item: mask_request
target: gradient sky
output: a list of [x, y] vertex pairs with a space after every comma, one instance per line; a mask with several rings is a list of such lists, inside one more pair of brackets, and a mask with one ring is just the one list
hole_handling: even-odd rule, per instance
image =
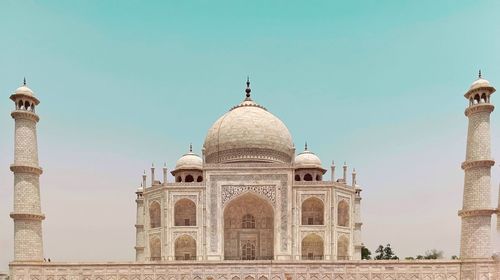
[[[463, 113], [467, 102], [462, 96], [481, 68], [486, 79], [500, 87], [500, 1], [147, 1], [6, 1], [0, 2], [0, 125], [0, 270], [5, 270], [13, 255], [13, 224], [8, 214], [12, 210], [13, 176], [8, 167], [13, 161], [13, 121], [9, 115], [14, 106], [8, 97], [21, 83], [24, 76], [41, 101], [37, 111], [41, 118], [38, 128], [40, 161], [45, 173], [41, 177], [42, 207], [47, 219], [43, 222], [45, 255], [54, 260], [134, 260], [135, 189], [140, 185], [142, 171], [154, 163], [160, 167], [165, 161], [171, 169], [192, 141], [195, 151], [199, 153], [207, 130], [218, 117], [243, 99], [246, 75], [251, 77], [253, 98], [283, 120], [288, 127], [299, 150], [307, 139], [310, 149], [319, 155], [327, 169], [332, 158], [340, 164], [345, 160], [358, 171], [358, 180], [363, 188], [363, 242], [373, 251], [380, 244], [390, 243], [401, 258], [417, 255], [434, 248], [445, 251], [446, 257], [458, 254], [460, 223], [457, 213], [462, 203], [463, 173], [459, 164], [464, 160], [467, 120]], [[492, 113], [493, 157], [500, 158], [500, 112]], [[496, 203], [500, 177], [497, 163], [492, 172], [492, 204]], [[499, 104], [498, 97], [493, 96], [492, 101]]]

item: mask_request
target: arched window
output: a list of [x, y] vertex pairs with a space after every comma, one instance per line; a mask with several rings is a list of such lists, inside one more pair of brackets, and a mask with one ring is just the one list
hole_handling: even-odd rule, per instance
[[255, 220], [254, 216], [250, 214], [247, 214], [243, 216], [242, 221], [242, 228], [249, 228], [247, 229], [253, 228], [251, 229], [255, 228]]
[[161, 226], [161, 208], [159, 203], [155, 201], [151, 203], [149, 209], [150, 220], [150, 224], [151, 228], [156, 228]]
[[323, 240], [319, 235], [315, 234], [309, 234], [302, 240], [301, 247], [302, 255], [302, 259], [309, 260], [321, 260], [323, 259], [324, 251], [324, 245]]
[[480, 103], [485, 103], [486, 101], [486, 95], [484, 92], [481, 96]]
[[302, 225], [324, 225], [324, 207], [323, 202], [319, 199], [315, 197], [312, 197], [305, 200], [302, 204]]
[[242, 242], [242, 245], [241, 250], [242, 254], [241, 255], [243, 260], [255, 260], [256, 254], [256, 250], [255, 242], [249, 241], [245, 241], [247, 242]]
[[341, 200], [338, 205], [338, 210], [337, 208], [338, 214], [338, 225], [346, 227], [349, 226], [349, 207], [348, 203], [344, 200]]
[[181, 199], [175, 203], [174, 210], [174, 214], [175, 220], [174, 225], [177, 226], [196, 226], [196, 206], [194, 202], [192, 200], [188, 199]]
[[23, 106], [23, 101], [21, 100], [19, 100], [18, 104], [18, 108], [16, 109], [21, 109]]
[[295, 177], [295, 181], [301, 181], [300, 175], [296, 174]]
[[316, 181], [321, 181], [322, 180], [322, 176], [318, 174], [317, 176], [316, 174]]
[[203, 181], [203, 177], [202, 176], [198, 176], [197, 178], [197, 182], [202, 182]]
[[343, 235], [338, 238], [337, 251], [337, 256], [338, 260], [348, 260], [349, 258], [348, 252], [349, 246], [349, 241], [347, 237]]
[[312, 181], [312, 175], [308, 173], [304, 175], [304, 181]]
[[176, 178], [176, 182], [182, 182], [182, 180], [181, 176], [177, 176]]
[[26, 100], [24, 106], [26, 110], [29, 110], [30, 106], [30, 103], [27, 101]]
[[480, 100], [480, 98], [479, 94], [476, 94], [474, 97], [474, 104], [479, 104]]
[[175, 240], [175, 259], [178, 260], [196, 260], [196, 242], [191, 236], [187, 235], [183, 235], [181, 236]]
[[193, 176], [191, 175], [187, 175], [185, 178], [185, 182], [193, 182], [194, 180]]
[[161, 242], [159, 238], [155, 237], [150, 240], [150, 260], [153, 261], [160, 261], [161, 259]]

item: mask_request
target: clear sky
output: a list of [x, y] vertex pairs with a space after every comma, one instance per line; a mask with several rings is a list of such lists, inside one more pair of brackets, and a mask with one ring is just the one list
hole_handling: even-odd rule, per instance
[[[110, 1], [5, 1], [0, 2], [0, 140], [0, 270], [5, 270], [13, 255], [13, 224], [8, 214], [12, 209], [13, 176], [8, 167], [13, 160], [13, 121], [9, 115], [14, 106], [8, 97], [21, 83], [24, 76], [41, 101], [37, 111], [41, 118], [38, 128], [41, 166], [45, 169], [41, 178], [42, 206], [47, 218], [43, 224], [46, 257], [56, 260], [134, 260], [135, 189], [139, 186], [142, 172], [154, 163], [160, 167], [165, 161], [171, 169], [192, 141], [195, 151], [199, 153], [207, 130], [218, 117], [243, 99], [246, 75], [251, 77], [253, 98], [283, 120], [291, 132], [296, 146], [301, 148], [306, 139], [310, 149], [320, 156], [327, 169], [332, 158], [341, 164], [344, 160], [358, 171], [358, 180], [363, 188], [363, 241], [373, 252], [378, 244], [390, 243], [401, 258], [417, 255], [434, 248], [444, 251], [447, 257], [458, 254], [460, 223], [457, 214], [462, 202], [463, 174], [459, 164], [464, 160], [467, 120], [463, 114], [467, 102], [462, 96], [481, 68], [486, 79], [500, 87], [500, 1], [492, 1]], [[493, 157], [500, 158], [500, 112], [492, 115]], [[499, 169], [497, 164], [492, 170], [492, 204], [498, 199]], [[492, 101], [500, 105], [500, 98], [493, 96]]]

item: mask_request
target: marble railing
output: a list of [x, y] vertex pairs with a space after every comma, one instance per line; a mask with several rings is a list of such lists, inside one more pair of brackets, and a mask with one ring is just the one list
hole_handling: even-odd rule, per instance
[[304, 280], [308, 279], [325, 280], [476, 280], [500, 280], [500, 261], [487, 260], [483, 261], [383, 261], [328, 261], [314, 260], [304, 261], [232, 261], [214, 262], [188, 261], [170, 261], [138, 263], [134, 262], [68, 263], [47, 262], [43, 263], [18, 263], [14, 262], [10, 264], [10, 280], [192, 280], [220, 280]]

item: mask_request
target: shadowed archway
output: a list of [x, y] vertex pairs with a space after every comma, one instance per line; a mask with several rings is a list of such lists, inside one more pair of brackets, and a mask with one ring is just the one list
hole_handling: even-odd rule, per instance
[[246, 260], [273, 259], [274, 253], [274, 212], [272, 207], [265, 199], [261, 198], [254, 194], [246, 193], [232, 200], [224, 209], [224, 259], [229, 260]]

